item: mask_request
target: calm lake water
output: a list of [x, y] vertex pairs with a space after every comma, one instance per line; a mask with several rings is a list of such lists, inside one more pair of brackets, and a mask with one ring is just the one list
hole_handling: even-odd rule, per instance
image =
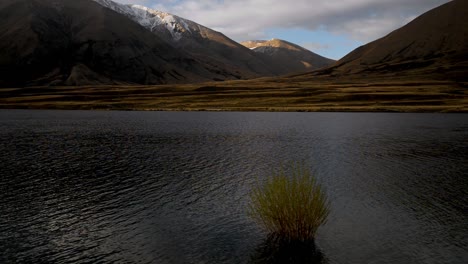
[[283, 164], [298, 161], [307, 164], [327, 189], [331, 201], [332, 211], [328, 223], [319, 230], [316, 240], [315, 263], [468, 263], [468, 114], [324, 113], [213, 113], [49, 111], [1, 110], [0, 115], [0, 263], [258, 263], [268, 254], [298, 254], [287, 249], [270, 248], [266, 233], [247, 216], [248, 194], [257, 178], [264, 179]]

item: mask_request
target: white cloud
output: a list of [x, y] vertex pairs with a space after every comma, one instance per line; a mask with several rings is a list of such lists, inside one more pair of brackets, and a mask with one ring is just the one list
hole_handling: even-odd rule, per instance
[[265, 30], [273, 28], [300, 28], [310, 30], [320, 29], [339, 34], [344, 34], [356, 40], [364, 42], [370, 41], [380, 37], [405, 24], [411, 19], [434, 7], [449, 1], [450, 0], [342, 0], [338, 1], [314, 0], [297, 0], [293, 1], [277, 0], [161, 0], [157, 1], [147, 0], [118, 0], [119, 2], [143, 4], [159, 10], [169, 12], [191, 20], [224, 33], [230, 37], [239, 40], [265, 37]]
[[324, 50], [328, 50], [332, 48], [332, 45], [328, 44], [319, 43], [315, 42], [308, 42], [304, 43], [301, 43], [301, 46], [308, 49], [312, 51], [316, 51], [319, 52]]
[[146, 6], [150, 6], [152, 1], [150, 0], [113, 0], [113, 1], [125, 4], [133, 4]]

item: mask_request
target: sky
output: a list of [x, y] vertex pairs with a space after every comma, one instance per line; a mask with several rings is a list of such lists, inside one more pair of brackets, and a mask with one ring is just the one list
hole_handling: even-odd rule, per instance
[[230, 38], [239, 42], [249, 40], [266, 40], [274, 38], [286, 40], [295, 43], [323, 56], [334, 59], [339, 59], [358, 47], [386, 35], [392, 31], [399, 28], [425, 12], [442, 4], [449, 2], [451, 0], [114, 0], [114, 1], [127, 4], [137, 4], [173, 14], [200, 24], [223, 33]]

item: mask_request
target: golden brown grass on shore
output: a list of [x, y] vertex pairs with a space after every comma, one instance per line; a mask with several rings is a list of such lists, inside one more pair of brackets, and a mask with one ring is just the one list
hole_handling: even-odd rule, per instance
[[0, 89], [0, 108], [51, 109], [82, 109], [127, 110], [182, 111], [358, 111], [381, 112], [391, 111], [400, 112], [468, 112], [468, 84], [445, 80], [433, 80], [422, 77], [406, 77], [342, 78], [312, 78], [308, 76], [281, 78], [266, 78], [244, 81], [233, 81], [180, 85], [142, 86], [91, 86], [69, 87], [40, 87]]

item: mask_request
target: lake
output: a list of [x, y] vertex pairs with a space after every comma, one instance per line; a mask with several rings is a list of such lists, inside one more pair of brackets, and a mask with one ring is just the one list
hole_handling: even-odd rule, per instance
[[134, 112], [0, 110], [0, 117], [0, 217], [0, 263], [261, 263], [268, 254], [275, 256], [281, 249], [270, 248], [266, 233], [248, 215], [249, 193], [255, 181], [265, 179], [282, 166], [297, 162], [307, 165], [325, 187], [330, 199], [332, 212], [327, 223], [319, 229], [313, 250], [317, 263], [468, 263], [468, 114], [336, 113]]

